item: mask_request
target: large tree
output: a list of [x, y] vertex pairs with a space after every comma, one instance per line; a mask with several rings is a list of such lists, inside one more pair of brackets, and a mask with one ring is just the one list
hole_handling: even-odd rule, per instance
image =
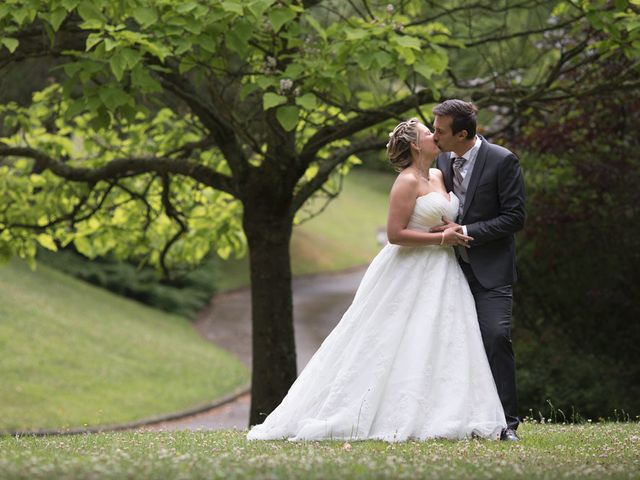
[[[0, 146], [0, 253], [33, 259], [37, 244], [53, 249], [72, 243], [89, 257], [113, 252], [168, 269], [184, 262], [197, 263], [213, 247], [222, 255], [249, 246], [253, 321], [253, 366], [251, 423], [257, 423], [278, 404], [296, 376], [289, 242], [296, 215], [313, 195], [324, 190], [332, 175], [344, 173], [360, 152], [384, 147], [387, 128], [408, 114], [425, 116], [421, 108], [449, 95], [472, 97], [496, 117], [495, 129], [513, 128], [520, 112], [569, 96], [586, 98], [603, 85], [582, 80], [612, 48], [624, 48], [632, 56], [637, 53], [639, 29], [634, 29], [637, 7], [624, 2], [563, 2], [534, 0], [458, 2], [401, 1], [394, 3], [369, 1], [219, 0], [9, 0], [0, 5], [0, 68], [6, 71], [16, 64], [54, 59], [49, 86], [33, 95], [31, 104], [6, 103], [0, 109], [4, 122]], [[608, 82], [608, 89], [626, 89], [638, 84], [633, 68]]]

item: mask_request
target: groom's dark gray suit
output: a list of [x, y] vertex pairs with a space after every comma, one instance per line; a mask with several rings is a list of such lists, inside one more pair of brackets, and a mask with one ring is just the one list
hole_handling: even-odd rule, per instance
[[[518, 425], [515, 373], [515, 363], [510, 335], [512, 310], [512, 285], [517, 278], [514, 234], [524, 227], [525, 216], [524, 203], [525, 199], [523, 178], [518, 159], [513, 153], [502, 147], [492, 144], [481, 137], [482, 142], [475, 160], [466, 192], [463, 210], [457, 219], [457, 223], [466, 226], [468, 235], [474, 238], [467, 250], [469, 262], [459, 260], [473, 293], [485, 349], [505, 413], [508, 427], [516, 429]], [[447, 191], [454, 191], [453, 172], [453, 160], [450, 153], [441, 153], [437, 159], [437, 167], [442, 171]]]

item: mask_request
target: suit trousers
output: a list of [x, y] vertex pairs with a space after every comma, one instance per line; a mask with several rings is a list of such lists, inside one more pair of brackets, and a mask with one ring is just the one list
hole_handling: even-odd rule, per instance
[[479, 324], [486, 353], [504, 411], [508, 428], [517, 429], [519, 422], [517, 415], [517, 401], [515, 367], [515, 360], [510, 333], [511, 329], [513, 296], [512, 285], [507, 285], [488, 289], [483, 287], [475, 276], [470, 265], [463, 261], [459, 261], [467, 279], [475, 301]]

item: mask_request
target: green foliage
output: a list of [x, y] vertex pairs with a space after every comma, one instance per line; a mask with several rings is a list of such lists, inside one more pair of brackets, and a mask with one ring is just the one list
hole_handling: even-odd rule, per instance
[[[161, 177], [153, 173], [122, 179], [116, 183], [106, 181], [91, 185], [66, 181], [49, 170], [33, 174], [33, 165], [23, 159], [0, 166], [0, 189], [5, 193], [2, 201], [11, 206], [2, 218], [5, 224], [19, 226], [11, 230], [5, 228], [0, 234], [0, 252], [5, 258], [13, 254], [30, 261], [34, 258], [36, 245], [55, 250], [72, 242], [78, 251], [89, 258], [103, 256], [110, 252], [120, 258], [130, 256], [157, 266], [161, 250], [178, 229], [163, 209]], [[161, 109], [151, 119], [139, 111], [133, 123], [126, 122], [120, 130], [105, 130], [98, 136], [91, 125], [92, 119], [89, 114], [70, 114], [68, 101], [64, 100], [61, 86], [54, 85], [34, 95], [32, 104], [25, 108], [13, 103], [0, 107], [0, 114], [6, 114], [5, 123], [16, 130], [15, 134], [3, 140], [9, 146], [29, 145], [57, 158], [66, 158], [65, 165], [81, 168], [98, 168], [123, 157], [123, 152], [135, 157], [145, 157], [150, 149], [162, 155], [174, 149], [183, 142], [196, 139], [199, 126], [193, 118], [186, 116], [179, 117], [169, 109]], [[244, 240], [239, 227], [239, 204], [227, 194], [211, 188], [196, 187], [198, 183], [186, 176], [172, 185], [171, 198], [178, 206], [182, 216], [190, 218], [189, 230], [172, 249], [169, 256], [169, 264], [198, 264], [210, 250], [212, 236], [217, 239], [215, 247], [218, 254], [226, 258], [233, 251], [244, 251]], [[225, 166], [220, 156], [210, 152], [201, 152], [200, 163], [224, 172]], [[108, 104], [119, 105], [117, 90], [102, 90], [101, 95]]]
[[[525, 409], [538, 409], [548, 399], [566, 412], [574, 408], [591, 417], [605, 416], [617, 408], [632, 414], [640, 412], [640, 358], [637, 347], [640, 331], [637, 319], [640, 315], [635, 287], [640, 281], [640, 223], [638, 217], [640, 170], [639, 140], [636, 133], [640, 127], [640, 95], [618, 95], [604, 92], [587, 106], [574, 102], [550, 115], [532, 111], [520, 138], [521, 146], [540, 153], [524, 155], [523, 161], [528, 195], [528, 219], [519, 247], [519, 264], [521, 277], [516, 294], [518, 300], [516, 337], [524, 339], [518, 359], [524, 373], [520, 382]], [[609, 73], [625, 66], [621, 55], [622, 64], [609, 63]]]
[[[421, 1], [403, 2], [400, 6], [373, 4], [362, 10], [332, 2], [306, 9], [297, 1], [254, 0], [246, 2], [233, 0], [178, 3], [173, 0], [134, 0], [127, 2], [76, 0], [9, 0], [0, 7], [0, 43], [9, 62], [31, 47], [23, 35], [27, 27], [43, 27], [47, 40], [41, 53], [60, 47], [60, 82], [35, 95], [29, 108], [10, 103], [0, 108], [5, 125], [2, 145], [14, 150], [26, 146], [74, 169], [89, 169], [74, 175], [28, 154], [21, 160], [2, 161], [1, 201], [11, 205], [0, 220], [0, 255], [33, 259], [37, 244], [52, 249], [72, 243], [85, 255], [93, 257], [111, 252], [119, 257], [132, 256], [168, 271], [168, 265], [197, 264], [213, 247], [220, 256], [245, 253], [240, 217], [249, 185], [242, 161], [262, 177], [267, 189], [277, 186], [277, 175], [259, 171], [275, 158], [293, 172], [283, 182], [303, 196], [320, 189], [334, 169], [333, 158], [368, 128], [377, 125], [382, 132], [397, 115], [391, 112], [339, 136], [313, 137], [324, 129], [339, 126], [421, 90], [431, 102], [446, 94], [467, 95], [470, 87], [458, 81], [451, 90], [448, 74], [474, 82], [481, 100], [489, 94], [499, 106], [509, 104], [499, 97], [511, 87], [522, 103], [542, 98], [538, 87], [561, 90], [570, 87], [554, 84], [557, 59], [578, 57], [579, 37], [587, 31], [588, 52], [599, 51], [604, 58], [619, 49], [630, 59], [638, 56], [636, 3], [587, 1], [569, 6], [555, 2], [525, 6], [531, 15], [512, 15], [507, 4], [496, 6], [497, 15], [480, 14], [472, 7], [459, 5], [457, 16], [432, 10]], [[175, 168], [153, 166], [132, 173], [123, 166], [96, 182], [86, 181], [87, 172], [126, 158], [194, 161], [178, 175]], [[563, 44], [543, 29], [566, 21]], [[193, 175], [200, 165], [217, 174], [205, 188], [202, 177]], [[532, 33], [495, 35], [507, 23], [514, 29]], [[309, 149], [313, 151], [307, 159], [294, 158]], [[168, 172], [169, 182], [163, 181], [163, 169]], [[421, 100], [406, 106], [420, 108]], [[163, 202], [162, 191], [171, 191]]]
[[[247, 129], [242, 116], [277, 122], [285, 132], [294, 132], [298, 150], [322, 127], [351, 119], [349, 104], [365, 109], [410, 93], [402, 81], [416, 74], [425, 81], [444, 72], [448, 64], [444, 46], [452, 43], [443, 24], [433, 22], [409, 26], [410, 11], [390, 15], [381, 7], [373, 22], [358, 17], [325, 19], [295, 2], [254, 1], [192, 2], [176, 5], [173, 0], [137, 0], [129, 2], [52, 0], [8, 1], [0, 9], [0, 43], [12, 53], [17, 52], [23, 30], [41, 21], [54, 47], [70, 24], [85, 48], [64, 48], [60, 82], [35, 94], [28, 108], [10, 102], [0, 108], [8, 134], [0, 141], [8, 148], [28, 147], [74, 169], [99, 169], [122, 159], [178, 158], [183, 155], [225, 177], [232, 173], [227, 151], [211, 139], [211, 125], [204, 125], [201, 112], [185, 110], [183, 101], [191, 88], [207, 103], [219, 100], [207, 93], [218, 87], [216, 78], [234, 77], [234, 86], [224, 100], [223, 113], [232, 128]], [[37, 245], [53, 250], [71, 244], [90, 259], [112, 253], [119, 258], [130, 257], [164, 268], [196, 264], [213, 248], [218, 256], [242, 255], [246, 247], [240, 224], [242, 192], [213, 190], [183, 174], [167, 186], [154, 166], [135, 176], [124, 169], [97, 182], [70, 182], [62, 168], [55, 171], [30, 158], [0, 163], [2, 202], [10, 206], [1, 217], [0, 254], [5, 258], [16, 255], [32, 262]], [[238, 131], [243, 149], [251, 152], [251, 164], [260, 166], [273, 147], [263, 127], [250, 120], [251, 136]], [[329, 141], [317, 154], [312, 167], [321, 181], [327, 173], [316, 168], [318, 163], [329, 161], [337, 148], [349, 146], [348, 140]], [[353, 99], [354, 90], [373, 89], [376, 96], [360, 96]], [[298, 191], [317, 176], [305, 175], [296, 187]], [[177, 95], [181, 103], [167, 102], [166, 91]], [[162, 199], [163, 189], [170, 190], [168, 202]]]
[[461, 478], [530, 479], [550, 478], [611, 479], [634, 478], [637, 474], [638, 423], [614, 423], [579, 426], [529, 424], [521, 426], [523, 440], [517, 445], [477, 440], [457, 441], [437, 440], [391, 444], [375, 441], [353, 442], [327, 441], [323, 442], [245, 441], [246, 432], [231, 430], [212, 432], [132, 432], [41, 438], [0, 438], [0, 464], [5, 478], [29, 478], [33, 479], [128, 478], [148, 479], [188, 477], [194, 479], [222, 479], [233, 478], [324, 479], [329, 478], [358, 479], [402, 478], [447, 479]]
[[[0, 268], [0, 333], [2, 392], [0, 396], [0, 431], [69, 428], [129, 422], [179, 411], [209, 402], [245, 385], [248, 380], [248, 370], [234, 357], [204, 340], [184, 318], [162, 312], [119, 297], [41, 265], [33, 273], [23, 263], [14, 262]], [[0, 466], [3, 478], [6, 471]]]
[[55, 253], [42, 249], [38, 253], [37, 260], [56, 269], [125, 297], [133, 299], [158, 309], [184, 316], [192, 319], [196, 313], [207, 305], [215, 292], [218, 275], [217, 268], [212, 261], [206, 260], [196, 269], [176, 278], [164, 278], [152, 267], [138, 267], [128, 262], [108, 257], [100, 257], [90, 260], [67, 249]]

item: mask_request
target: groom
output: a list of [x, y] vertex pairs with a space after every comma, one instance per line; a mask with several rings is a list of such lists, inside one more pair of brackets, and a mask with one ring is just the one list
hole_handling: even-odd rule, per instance
[[510, 334], [512, 311], [512, 285], [516, 281], [515, 248], [514, 234], [523, 228], [525, 217], [524, 202], [525, 198], [522, 174], [517, 157], [507, 149], [490, 143], [482, 137], [476, 135], [476, 108], [473, 104], [455, 99], [443, 102], [434, 109], [434, 140], [442, 152], [437, 159], [437, 166], [443, 173], [447, 191], [453, 190], [460, 200], [457, 224], [445, 218], [446, 224], [431, 230], [437, 232], [456, 225], [466, 234], [474, 238], [466, 248], [456, 246], [456, 254], [467, 279], [475, 300], [479, 323], [484, 345], [506, 418], [507, 427], [501, 434], [501, 440], [518, 441], [516, 430], [518, 426], [515, 363]]

